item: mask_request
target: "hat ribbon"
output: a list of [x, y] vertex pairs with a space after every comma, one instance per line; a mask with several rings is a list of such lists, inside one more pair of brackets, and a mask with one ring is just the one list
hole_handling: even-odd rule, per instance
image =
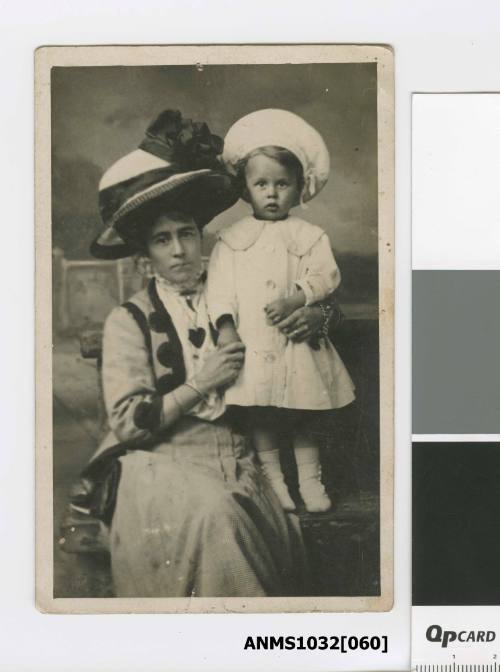
[[304, 210], [308, 207], [304, 201], [305, 194], [309, 194], [309, 198], [312, 198], [316, 192], [316, 175], [313, 169], [309, 168], [305, 176], [304, 181], [304, 186], [301, 192], [300, 201], [300, 205]]
[[207, 124], [203, 122], [194, 122], [188, 118], [183, 118], [179, 110], [165, 110], [147, 127], [146, 136], [138, 147], [162, 159], [175, 164], [182, 170], [195, 170], [205, 168], [216, 168], [219, 164], [217, 157], [222, 153], [223, 141], [219, 136], [211, 133]]

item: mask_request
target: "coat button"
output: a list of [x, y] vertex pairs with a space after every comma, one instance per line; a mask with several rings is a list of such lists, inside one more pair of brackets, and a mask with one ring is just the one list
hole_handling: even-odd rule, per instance
[[274, 354], [272, 353], [267, 353], [264, 358], [267, 363], [272, 363], [274, 362], [276, 358]]
[[271, 280], [267, 280], [266, 285], [267, 288], [271, 289], [275, 289], [276, 288], [276, 284], [273, 280], [269, 279]]

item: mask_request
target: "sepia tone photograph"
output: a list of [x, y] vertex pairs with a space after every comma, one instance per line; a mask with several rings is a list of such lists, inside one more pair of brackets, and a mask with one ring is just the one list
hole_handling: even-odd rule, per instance
[[37, 603], [43, 611], [63, 613], [133, 612], [380, 611], [391, 609], [393, 590], [393, 152], [393, 57], [385, 46], [262, 46], [258, 47], [44, 47], [36, 58], [37, 290]]

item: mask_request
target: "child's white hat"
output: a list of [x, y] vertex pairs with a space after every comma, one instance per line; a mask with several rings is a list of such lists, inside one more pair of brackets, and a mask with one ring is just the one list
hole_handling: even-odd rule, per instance
[[330, 165], [329, 152], [321, 135], [310, 125], [299, 116], [289, 111], [277, 109], [263, 109], [246, 115], [233, 124], [226, 136], [224, 142], [223, 160], [229, 172], [236, 174], [239, 162], [247, 157], [252, 151], [265, 146], [276, 146], [284, 148], [293, 153], [299, 160], [303, 168], [305, 182], [301, 200], [307, 201], [314, 197], [322, 188], [328, 180]]

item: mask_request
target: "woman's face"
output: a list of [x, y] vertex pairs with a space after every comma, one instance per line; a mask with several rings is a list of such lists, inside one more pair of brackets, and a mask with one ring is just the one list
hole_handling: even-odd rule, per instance
[[161, 215], [156, 220], [149, 233], [147, 243], [148, 255], [156, 272], [172, 283], [182, 283], [191, 280], [200, 274], [202, 265], [201, 254], [201, 235], [194, 221], [189, 218], [181, 218], [175, 215]]

